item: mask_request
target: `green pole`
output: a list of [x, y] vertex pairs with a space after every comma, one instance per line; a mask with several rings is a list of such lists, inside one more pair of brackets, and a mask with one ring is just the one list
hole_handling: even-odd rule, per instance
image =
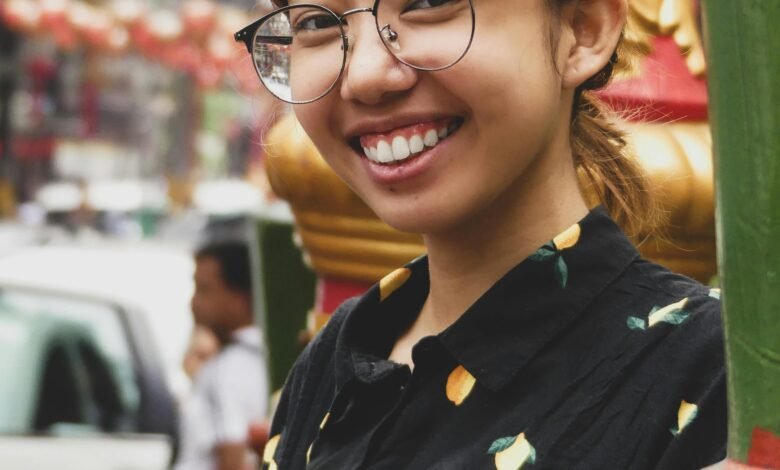
[[715, 156], [716, 200], [719, 270], [722, 288], [729, 386], [729, 460], [764, 468], [780, 469], [780, 0], [703, 0], [705, 35], [708, 52], [708, 83]]

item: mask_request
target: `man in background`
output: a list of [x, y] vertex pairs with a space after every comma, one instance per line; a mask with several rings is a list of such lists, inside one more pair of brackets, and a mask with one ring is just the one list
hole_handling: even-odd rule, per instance
[[206, 244], [195, 252], [195, 290], [191, 303], [195, 322], [211, 330], [223, 345], [221, 350], [205, 364], [195, 377], [191, 399], [184, 407], [181, 434], [181, 449], [175, 470], [241, 470], [255, 467], [255, 458], [246, 445], [250, 427], [266, 418], [268, 403], [268, 386], [260, 331], [254, 326], [251, 289], [251, 271], [248, 247], [243, 243], [226, 241]]

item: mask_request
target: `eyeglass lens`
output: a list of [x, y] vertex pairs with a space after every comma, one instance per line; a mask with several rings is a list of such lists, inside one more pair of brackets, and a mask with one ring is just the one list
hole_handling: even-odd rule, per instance
[[[266, 88], [279, 98], [290, 103], [304, 103], [313, 101], [325, 95], [338, 81], [346, 59], [346, 32], [350, 18], [346, 18], [343, 25], [340, 18], [327, 9], [312, 5], [301, 5], [281, 10], [268, 18], [257, 28], [253, 41], [253, 60], [259, 76]], [[382, 0], [377, 4], [376, 15], [377, 30], [388, 51], [403, 63], [421, 70], [441, 70], [459, 61], [470, 45], [473, 33], [473, 13], [470, 0]]]

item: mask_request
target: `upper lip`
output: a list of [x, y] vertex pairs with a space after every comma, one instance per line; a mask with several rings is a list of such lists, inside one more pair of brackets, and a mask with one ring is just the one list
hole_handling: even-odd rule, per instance
[[344, 128], [347, 139], [352, 139], [369, 134], [385, 133], [400, 128], [416, 124], [450, 118], [456, 118], [457, 116], [453, 114], [422, 112], [418, 113], [407, 113], [384, 117], [373, 117], [360, 119]]

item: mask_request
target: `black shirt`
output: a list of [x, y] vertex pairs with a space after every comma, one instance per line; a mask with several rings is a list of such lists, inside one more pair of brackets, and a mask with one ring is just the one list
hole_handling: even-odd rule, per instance
[[725, 375], [719, 292], [640, 258], [637, 251], [603, 209], [597, 209], [505, 274], [453, 324], [438, 335], [421, 339], [413, 349], [414, 370], [386, 359], [396, 340], [418, 316], [428, 291], [427, 259], [422, 257], [386, 277], [360, 298], [347, 301], [299, 358], [286, 383], [275, 417], [264, 459], [269, 468], [288, 469], [563, 469], [697, 469], [725, 458], [726, 430]]

